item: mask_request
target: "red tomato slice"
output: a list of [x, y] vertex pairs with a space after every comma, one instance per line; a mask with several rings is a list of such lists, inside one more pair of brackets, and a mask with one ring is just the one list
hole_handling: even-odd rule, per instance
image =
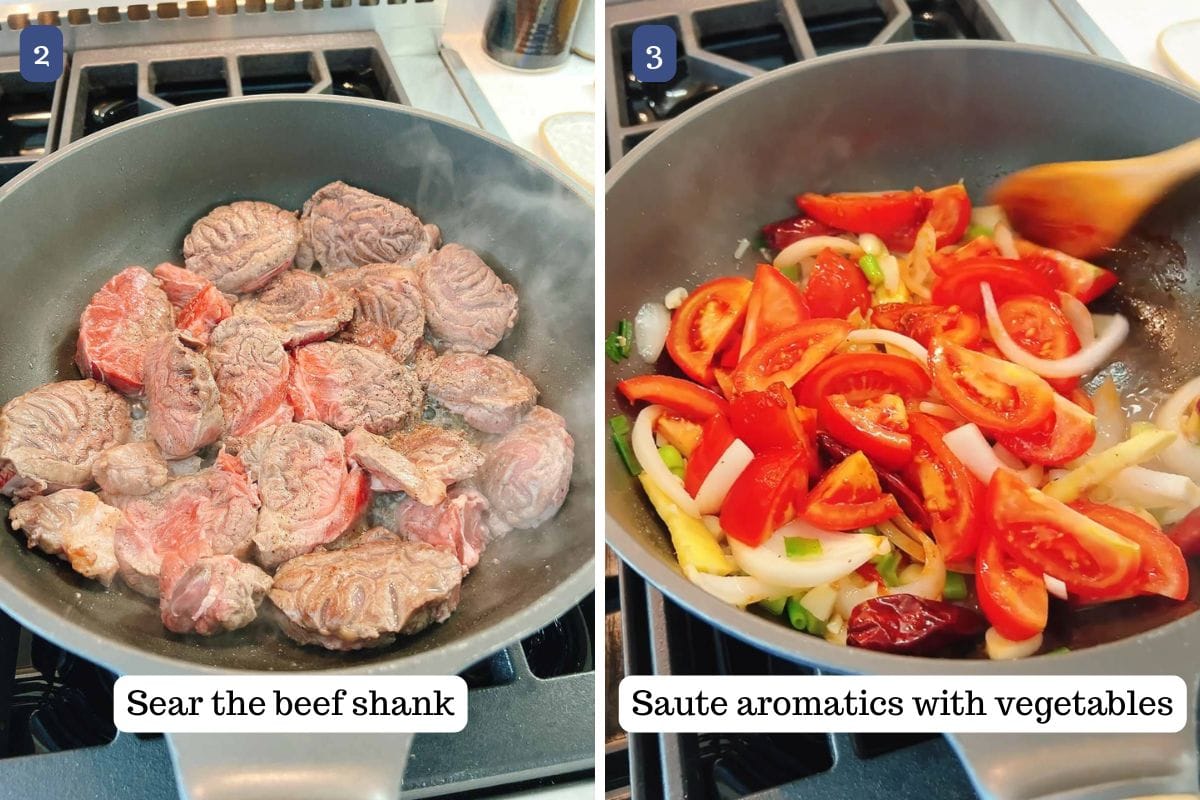
[[798, 505], [803, 501], [808, 479], [804, 466], [805, 454], [799, 450], [777, 449], [756, 456], [733, 484], [723, 504], [719, 519], [721, 527], [728, 535], [750, 546], [758, 546], [780, 527], [795, 518]]
[[984, 536], [977, 553], [975, 585], [980, 608], [991, 625], [1005, 638], [1015, 641], [1027, 639], [1043, 631], [1048, 621], [1049, 599], [1042, 575], [1025, 568], [1006, 554], [992, 536]]
[[764, 225], [762, 231], [766, 245], [773, 250], [780, 251], [792, 244], [803, 239], [823, 235], [837, 235], [840, 231], [803, 215], [798, 215]]
[[1026, 267], [1021, 261], [987, 257], [963, 260], [946, 273], [935, 278], [932, 289], [932, 301], [936, 304], [959, 307], [980, 315], [983, 309], [979, 285], [984, 282], [989, 283], [998, 304], [1017, 295], [1038, 295], [1054, 301], [1056, 288], [1042, 276]]
[[831, 249], [826, 248], [818, 254], [804, 291], [804, 297], [808, 308], [811, 312], [823, 317], [844, 318], [856, 309], [865, 314], [871, 304], [871, 287], [862, 271], [857, 265]]
[[[1067, 318], [1056, 303], [1038, 295], [1019, 295], [1000, 303], [998, 311], [1003, 326], [1021, 348], [1039, 357], [1047, 359], [1061, 359], [1079, 351], [1081, 342]], [[1056, 391], [1067, 395], [1079, 384], [1079, 376], [1047, 380]]]
[[1183, 553], [1177, 544], [1148, 522], [1135, 514], [1112, 506], [1081, 501], [1072, 504], [1073, 508], [1107, 528], [1137, 543], [1141, 549], [1141, 561], [1139, 571], [1128, 596], [1139, 594], [1156, 594], [1182, 601], [1187, 598], [1189, 587], [1189, 572]]
[[1136, 581], [1141, 560], [1141, 552], [1138, 543], [1117, 533], [1024, 483], [1007, 469], [995, 471], [986, 495], [986, 516], [992, 533], [1006, 553], [1036, 574], [1049, 574], [1063, 581], [1069, 592], [1087, 600], [1121, 596], [1129, 591]]
[[714, 392], [686, 380], [662, 375], [644, 375], [620, 381], [616, 388], [632, 403], [643, 401], [660, 404], [686, 419], [703, 421], [715, 415], [728, 415], [729, 406], [726, 400]]
[[955, 250], [944, 253], [938, 252], [930, 255], [929, 260], [931, 267], [936, 275], [943, 275], [951, 271], [959, 264], [967, 260], [982, 257], [1001, 257], [1000, 250], [991, 237], [981, 234]]
[[912, 460], [912, 440], [908, 433], [907, 415], [903, 399], [896, 394], [885, 394], [857, 405], [852, 403], [842, 393], [820, 397], [817, 408], [819, 425], [835, 439], [848, 447], [864, 452], [870, 459], [890, 469], [900, 469]]
[[955, 343], [969, 348], [977, 345], [980, 340], [982, 327], [979, 317], [956, 306], [945, 307], [931, 304], [903, 303], [891, 303], [874, 306], [871, 315], [871, 322], [877, 327], [901, 333], [929, 348], [934, 336], [943, 336]]
[[879, 523], [900, 514], [900, 508], [894, 497], [882, 491], [878, 477], [865, 454], [858, 451], [829, 470], [813, 488], [799, 515], [818, 528], [835, 531], [850, 531]]
[[1038, 430], [1054, 414], [1054, 392], [1043, 379], [1031, 371], [1013, 363], [964, 348], [939, 338], [934, 340], [929, 359], [933, 383], [945, 402], [966, 419], [989, 431], [997, 433], [1013, 433]]
[[1082, 456], [1094, 443], [1096, 436], [1095, 417], [1074, 402], [1059, 395], [1055, 395], [1053, 417], [1038, 429], [1012, 434], [1000, 434], [995, 437], [998, 442], [1023, 461], [1049, 466], [1060, 466]]
[[1015, 238], [1015, 244], [1018, 254], [1024, 259], [1046, 259], [1054, 265], [1064, 290], [1086, 303], [1097, 298], [1113, 287], [1119, 281], [1113, 272], [1056, 250], [1040, 246], [1023, 239]]
[[924, 192], [891, 191], [879, 193], [837, 193], [829, 195], [803, 194], [796, 198], [797, 206], [813, 219], [831, 227], [856, 233], [872, 233], [880, 237], [892, 250], [905, 251], [911, 249], [913, 236], [927, 216], [932, 202]]
[[758, 343], [809, 318], [808, 308], [802, 292], [794, 283], [769, 264], [759, 264], [747, 305], [746, 316], [740, 346], [736, 352], [739, 359], [744, 356]]
[[709, 418], [703, 425], [699, 443], [687, 459], [684, 474], [684, 489], [693, 497], [697, 494], [704, 480], [720, 458], [734, 441], [735, 435], [731, 426], [724, 415], [718, 414]]
[[881, 353], [841, 353], [828, 358], [813, 370], [794, 391], [798, 401], [802, 406], [817, 407], [820, 398], [833, 394], [846, 395], [849, 402], [856, 404], [886, 393], [899, 395], [906, 400], [922, 398], [930, 392], [931, 382], [922, 365], [912, 359], [903, 356]]
[[953, 563], [970, 558], [975, 552], [980, 532], [978, 516], [983, 503], [984, 486], [961, 462], [943, 442], [945, 430], [940, 420], [921, 413], [909, 413], [909, 431], [913, 441], [913, 465], [907, 473], [920, 489], [925, 509], [931, 520], [931, 532], [947, 561]]
[[962, 239], [970, 221], [971, 203], [963, 184], [952, 184], [926, 193], [932, 203], [926, 219], [933, 227], [937, 235], [937, 247], [941, 248], [957, 243]]
[[781, 382], [789, 389], [802, 378], [843, 342], [852, 328], [848, 322], [836, 319], [818, 318], [804, 321], [793, 327], [757, 344], [739, 363], [731, 378], [735, 392], [761, 390], [776, 382]]
[[669, 329], [666, 345], [669, 354], [682, 371], [693, 379], [709, 385], [714, 383], [713, 362], [725, 341], [740, 327], [752, 286], [751, 281], [738, 277], [722, 277], [706, 283], [695, 289], [675, 312]]
[[[791, 394], [782, 383], [777, 382], [760, 391], [750, 391], [739, 394], [732, 400], [730, 418], [735, 435], [739, 438], [756, 454], [772, 449], [807, 445], [808, 438]], [[815, 446], [809, 445], [810, 449], [815, 450]]]

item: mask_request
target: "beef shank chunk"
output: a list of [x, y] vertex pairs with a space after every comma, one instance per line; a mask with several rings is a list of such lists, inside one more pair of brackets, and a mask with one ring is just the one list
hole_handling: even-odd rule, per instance
[[267, 202], [255, 201], [239, 201], [218, 207], [196, 222], [184, 242], [183, 249], [186, 267], [208, 279], [222, 292], [241, 293], [253, 291], [264, 286], [274, 277], [291, 266], [300, 240], [299, 224], [295, 214]]
[[561, 416], [539, 405], [503, 437], [484, 446], [485, 462], [480, 473], [479, 486], [491, 504], [489, 522], [497, 533], [506, 528], [524, 529], [537, 527], [555, 514], [565, 500], [573, 467], [574, 443]]
[[194, 633], [207, 636], [238, 629], [250, 624], [256, 617], [258, 608], [272, 584], [272, 578], [260, 568], [230, 555], [204, 556], [189, 564], [173, 554], [164, 561], [160, 595], [160, 613], [163, 624], [170, 631], [181, 634]]
[[362, 543], [343, 549], [316, 552], [293, 559], [279, 568], [268, 597], [280, 613], [280, 625], [288, 636], [303, 644], [316, 644], [332, 650], [352, 650], [389, 644], [397, 634], [410, 635], [448, 618], [459, 602], [462, 570], [455, 556], [420, 542], [386, 540]]
[[404, 426], [422, 408], [422, 391], [412, 368], [399, 363], [384, 353], [355, 345], [335, 342], [320, 342], [292, 350], [292, 374], [288, 394], [297, 420], [318, 420], [345, 432], [360, 426], [375, 434], [388, 434]]
[[185, 344], [179, 334], [174, 332], [163, 336], [151, 347], [146, 356], [145, 383], [148, 422], [147, 429], [165, 456], [172, 459], [185, 458], [218, 439], [223, 431], [224, 419], [219, 400], [219, 393], [207, 359], [200, 353]]
[[360, 427], [351, 431], [345, 438], [347, 456], [370, 474], [372, 490], [388, 492], [404, 492], [426, 505], [438, 504], [446, 495], [446, 485], [442, 481], [428, 474], [402, 453], [392, 447], [387, 440]]
[[251, 316], [235, 316], [219, 324], [214, 330], [206, 353], [217, 387], [227, 435], [237, 437], [246, 436], [259, 428], [293, 421], [293, 411], [287, 397], [291, 363], [276, 329], [264, 319]]
[[260, 317], [273, 325], [279, 333], [285, 347], [289, 348], [330, 338], [345, 326], [354, 315], [354, 300], [315, 273], [292, 269], [283, 273], [254, 295], [239, 301], [233, 314]]
[[115, 446], [104, 451], [96, 460], [93, 466], [95, 480], [105, 494], [136, 496], [145, 495], [167, 483], [171, 477], [170, 468], [154, 441], [138, 441]]
[[22, 498], [63, 488], [83, 488], [92, 484], [94, 463], [104, 450], [130, 440], [132, 430], [129, 404], [105, 385], [89, 379], [47, 384], [11, 400], [0, 409], [0, 494]]
[[417, 342], [412, 355], [411, 363], [414, 369], [422, 389], [427, 385], [432, 374], [438, 355], [436, 349], [423, 339]]
[[466, 352], [485, 353], [494, 348], [515, 325], [517, 318], [517, 297], [515, 289], [502, 281], [490, 267], [473, 252], [457, 244], [449, 244], [424, 260], [420, 265], [421, 287], [425, 300], [426, 319], [430, 331], [447, 349]]
[[213, 284], [205, 277], [184, 267], [178, 266], [164, 261], [153, 269], [153, 276], [159, 279], [161, 288], [167, 296], [169, 301], [176, 311], [182, 310], [194, 297]]
[[445, 353], [437, 359], [426, 387], [427, 394], [452, 412], [460, 414], [472, 427], [487, 433], [503, 433], [513, 427], [536, 403], [538, 392], [533, 383], [510, 362], [497, 356], [466, 353]]
[[423, 335], [425, 324], [424, 302], [417, 273], [413, 270], [397, 264], [370, 264], [357, 269], [343, 270], [332, 274], [327, 280], [352, 298], [355, 306], [353, 319], [348, 327], [341, 335], [342, 340], [385, 351], [400, 361], [408, 360]]
[[483, 453], [458, 431], [426, 424], [422, 424], [393, 436], [390, 441], [391, 445], [427, 474], [448, 485], [471, 478], [483, 464]]
[[69, 563], [76, 572], [109, 586], [118, 570], [118, 565], [114, 550], [115, 531], [123, 516], [119, 510], [105, 503], [94, 493], [77, 489], [64, 489], [49, 495], [38, 496], [16, 504], [8, 513], [13, 530], [23, 530], [30, 548], [36, 547], [49, 554], [58, 556]]
[[452, 554], [460, 564], [464, 575], [477, 564], [484, 549], [492, 536], [487, 520], [489, 502], [477, 489], [467, 486], [455, 486], [449, 490], [445, 499], [437, 505], [423, 505], [408, 497], [395, 508], [395, 522], [398, 533], [405, 539], [424, 542], [438, 549]]
[[318, 263], [326, 273], [377, 263], [407, 264], [435, 249], [441, 239], [436, 225], [426, 225], [408, 208], [362, 189], [337, 181], [322, 187], [304, 204], [300, 218], [301, 242], [295, 265], [306, 270]]
[[81, 316], [76, 355], [76, 363], [83, 375], [103, 382], [125, 395], [141, 394], [144, 357], [149, 347], [174, 326], [174, 313], [166, 294], [162, 290], [157, 279], [141, 267], [128, 267], [110, 279], [93, 297]]
[[180, 331], [188, 341], [205, 347], [209, 342], [212, 332], [218, 324], [232, 315], [232, 307], [229, 301], [215, 286], [208, 285], [191, 299], [179, 312], [176, 319], [176, 329]]

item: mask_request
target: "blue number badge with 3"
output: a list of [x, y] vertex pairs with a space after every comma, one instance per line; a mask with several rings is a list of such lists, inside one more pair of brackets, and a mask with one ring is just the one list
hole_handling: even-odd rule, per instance
[[61, 31], [57, 26], [41, 25], [33, 25], [22, 30], [20, 34], [20, 74], [25, 81], [37, 83], [47, 83], [56, 81], [63, 73], [64, 59], [63, 36]]
[[660, 83], [672, 80], [675, 76], [677, 68], [677, 42], [675, 30], [668, 25], [656, 24], [646, 24], [638, 27], [633, 31], [632, 53], [634, 77], [641, 83]]

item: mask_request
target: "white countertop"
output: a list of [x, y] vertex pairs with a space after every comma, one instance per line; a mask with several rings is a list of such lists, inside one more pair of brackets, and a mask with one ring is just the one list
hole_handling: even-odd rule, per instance
[[1089, 15], [1130, 64], [1169, 77], [1175, 78], [1159, 56], [1156, 43], [1159, 33], [1173, 23], [1200, 18], [1200, 4], [1195, 0], [1146, 0], [1136, 3], [1125, 0], [1076, 0], [1081, 8]]

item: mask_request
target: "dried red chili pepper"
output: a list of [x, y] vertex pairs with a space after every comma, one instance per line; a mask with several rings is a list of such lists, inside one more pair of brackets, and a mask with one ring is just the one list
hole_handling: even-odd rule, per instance
[[908, 594], [897, 594], [872, 598], [854, 607], [849, 620], [847, 641], [848, 645], [872, 650], [909, 655], [934, 655], [953, 645], [962, 645], [979, 639], [988, 627], [986, 619], [975, 611], [945, 601], [931, 600]]

